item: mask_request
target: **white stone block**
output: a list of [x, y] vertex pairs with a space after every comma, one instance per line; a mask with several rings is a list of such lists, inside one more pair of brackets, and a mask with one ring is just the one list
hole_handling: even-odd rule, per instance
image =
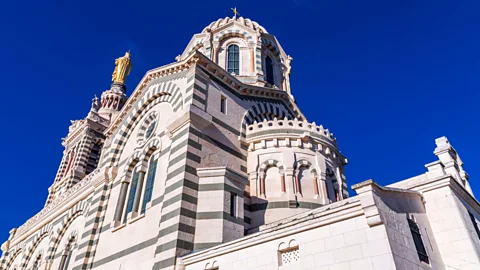
[[360, 245], [357, 245], [353, 246], [347, 247], [340, 249], [334, 250], [335, 262], [338, 263], [346, 262], [354, 260], [357, 260], [362, 258], [362, 249]]
[[360, 230], [359, 230], [351, 232], [344, 234], [344, 235], [346, 246], [348, 246], [360, 244], [367, 242], [367, 238], [366, 233], [364, 229]]

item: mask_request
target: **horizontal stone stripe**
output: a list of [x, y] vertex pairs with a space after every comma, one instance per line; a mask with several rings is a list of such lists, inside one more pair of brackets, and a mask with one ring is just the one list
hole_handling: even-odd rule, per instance
[[98, 239], [94, 240], [89, 240], [78, 245], [78, 250], [79, 250], [88, 246], [94, 246], [98, 241]]
[[201, 97], [194, 93], [192, 96], [194, 100], [196, 100], [202, 104], [205, 104], [205, 99]]
[[193, 95], [188, 95], [190, 96], [185, 97], [184, 102], [186, 104], [188, 104], [192, 101]]
[[229, 131], [238, 136], [240, 135], [240, 132], [236, 129], [230, 126], [218, 118], [214, 117], [212, 117], [212, 121], [217, 124]]
[[173, 171], [169, 172], [167, 175], [167, 181], [182, 173], [186, 172], [195, 176], [196, 176], [196, 170], [195, 168], [188, 165], [184, 165], [178, 168]]
[[221, 242], [212, 242], [210, 243], [194, 243], [194, 250], [199, 250], [209, 248], [220, 245], [221, 244], [223, 243]]
[[166, 207], [175, 203], [182, 200], [196, 205], [198, 200], [198, 199], [194, 197], [184, 193], [183, 193], [176, 195], [169, 199], [164, 201], [163, 207]]
[[180, 180], [172, 184], [165, 188], [165, 194], [167, 194], [181, 187], [187, 187], [193, 190], [198, 190], [198, 183], [192, 181], [184, 178], [185, 179], [180, 179]]
[[185, 208], [179, 208], [170, 212], [163, 215], [162, 215], [161, 219], [161, 223], [172, 218], [176, 217], [181, 215], [186, 217], [195, 219], [196, 217], [196, 213], [193, 211], [189, 210]]
[[233, 217], [228, 213], [221, 211], [218, 211], [214, 212], [197, 212], [195, 217], [199, 220], [219, 219], [223, 219], [243, 226], [244, 224], [243, 220], [244, 219], [236, 217], [238, 218]]
[[176, 257], [170, 257], [172, 258], [165, 259], [155, 263], [152, 269], [153, 270], [158, 270], [167, 268], [175, 265], [176, 261]]
[[104, 216], [100, 217], [96, 217], [90, 220], [85, 223], [85, 227], [89, 226], [96, 222], [96, 223], [100, 222], [104, 220]]
[[235, 193], [237, 196], [242, 197], [244, 192], [241, 190], [233, 186], [231, 186], [226, 183], [214, 183], [212, 184], [201, 184], [198, 186], [198, 190], [199, 192], [212, 191], [225, 191]]
[[243, 160], [246, 160], [247, 158], [247, 157], [238, 151], [216, 140], [206, 135], [205, 134], [202, 138], [220, 149], [230, 154]]
[[200, 144], [190, 139], [186, 139], [186, 140], [171, 148], [170, 153], [171, 154], [172, 154], [184, 147], [188, 145], [193, 147], [199, 150], [201, 150], [202, 149]]
[[191, 152], [187, 152], [186, 157], [188, 159], [197, 163], [200, 163], [201, 159], [198, 155], [196, 155]]
[[94, 209], [88, 212], [87, 217], [93, 216], [91, 215], [98, 213], [96, 212], [100, 212], [104, 209], [102, 208], [104, 207], [101, 206], [97, 207]]
[[191, 82], [195, 77], [195, 75], [192, 75], [187, 78], [187, 83]]
[[249, 217], [244, 216], [244, 222], [248, 224], [251, 224], [251, 218]]
[[194, 89], [199, 91], [200, 92], [205, 95], [207, 95], [207, 92], [203, 87], [196, 83], [194, 83]]
[[195, 76], [195, 79], [199, 81], [205, 85], [208, 85], [208, 79], [202, 77], [197, 74], [197, 76]]
[[162, 203], [164, 196], [162, 195], [158, 197], [153, 200], [152, 201], [151, 205], [152, 207], [161, 203]]
[[92, 234], [96, 234], [98, 232], [102, 232], [107, 230], [110, 229], [110, 224], [108, 224], [100, 228], [93, 228], [87, 231], [82, 234], [81, 239], [83, 239], [87, 237]]
[[241, 171], [245, 173], [247, 173], [247, 167], [246, 167], [242, 165], [241, 164], [240, 169]]
[[175, 248], [182, 248], [188, 250], [192, 250], [193, 248], [193, 243], [188, 241], [186, 241], [179, 239], [175, 239], [175, 240], [168, 242], [158, 246], [157, 247], [155, 251], [155, 255]]
[[184, 152], [182, 153], [176, 157], [171, 159], [170, 160], [168, 166], [170, 168], [174, 166], [176, 164], [186, 159], [186, 152]]
[[115, 253], [102, 259], [96, 260], [93, 264], [93, 268], [94, 268], [107, 263], [125, 256], [141, 250], [150, 246], [154, 245], [157, 241], [157, 237], [153, 237], [153, 238], [147, 240], [131, 247]]
[[190, 226], [186, 224], [181, 223], [177, 223], [177, 224], [172, 225], [159, 231], [158, 236], [158, 238], [160, 238], [164, 236], [172, 233], [177, 231], [193, 234], [195, 233], [195, 227]]

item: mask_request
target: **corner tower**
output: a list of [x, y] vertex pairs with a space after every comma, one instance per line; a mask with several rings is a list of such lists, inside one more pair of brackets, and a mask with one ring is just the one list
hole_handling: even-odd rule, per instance
[[228, 17], [212, 22], [199, 34], [195, 34], [182, 54], [177, 57], [177, 61], [185, 60], [190, 54], [196, 51], [201, 53], [233, 75], [243, 83], [251, 85], [266, 87], [286, 91], [292, 97], [290, 87], [291, 57], [287, 55], [274, 35], [269, 34], [266, 29], [256, 22], [246, 18], [234, 16], [233, 18]]

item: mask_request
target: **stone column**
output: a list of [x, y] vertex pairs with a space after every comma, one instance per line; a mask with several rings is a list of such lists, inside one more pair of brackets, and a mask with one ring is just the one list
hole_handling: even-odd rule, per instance
[[259, 179], [260, 192], [260, 196], [265, 196], [265, 175], [261, 175], [258, 179]]
[[115, 224], [116, 225], [121, 222], [122, 216], [128, 189], [129, 182], [128, 182], [125, 180], [124, 179], [121, 183], [120, 193], [119, 194], [119, 198], [117, 202], [116, 208], [114, 216]]
[[315, 176], [313, 180], [314, 181], [313, 185], [314, 183], [314, 192], [317, 197], [319, 195], [319, 191], [318, 180], [316, 176]]
[[344, 199], [343, 192], [343, 181], [341, 172], [340, 167], [336, 167], [337, 181], [338, 186], [339, 200], [343, 200]]
[[296, 192], [294, 192], [298, 195], [301, 195], [301, 189], [299, 175], [298, 171], [296, 171], [294, 176], [295, 182], [295, 188]]
[[285, 170], [286, 188], [287, 197], [289, 201], [296, 201], [295, 193], [295, 179], [294, 172], [293, 168], [289, 168]]
[[319, 183], [320, 181], [319, 191], [321, 198], [323, 204], [327, 204], [330, 203], [326, 181], [326, 177], [325, 173], [321, 172], [323, 173], [320, 173]]
[[281, 178], [281, 189], [283, 193], [286, 193], [285, 179], [285, 175], [286, 174], [282, 173]]

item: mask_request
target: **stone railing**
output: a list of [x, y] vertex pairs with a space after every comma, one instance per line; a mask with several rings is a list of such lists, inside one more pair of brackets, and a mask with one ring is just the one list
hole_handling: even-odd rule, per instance
[[52, 210], [72, 196], [84, 187], [89, 185], [92, 179], [100, 170], [96, 169], [72, 187], [56, 198], [52, 202], [47, 205], [38, 213], [18, 228], [15, 234], [19, 235], [26, 231], [39, 221], [45, 216], [52, 211]]
[[271, 134], [271, 135], [275, 134], [282, 133], [288, 134], [293, 133], [301, 134], [306, 132], [311, 133], [317, 134], [327, 139], [332, 143], [336, 144], [336, 139], [333, 134], [328, 129], [324, 129], [323, 125], [317, 126], [314, 121], [312, 124], [307, 121], [301, 121], [296, 118], [292, 120], [287, 119], [279, 120], [275, 118], [274, 120], [267, 121], [266, 118], [263, 122], [255, 123], [247, 126], [246, 131], [247, 138], [254, 137]]

